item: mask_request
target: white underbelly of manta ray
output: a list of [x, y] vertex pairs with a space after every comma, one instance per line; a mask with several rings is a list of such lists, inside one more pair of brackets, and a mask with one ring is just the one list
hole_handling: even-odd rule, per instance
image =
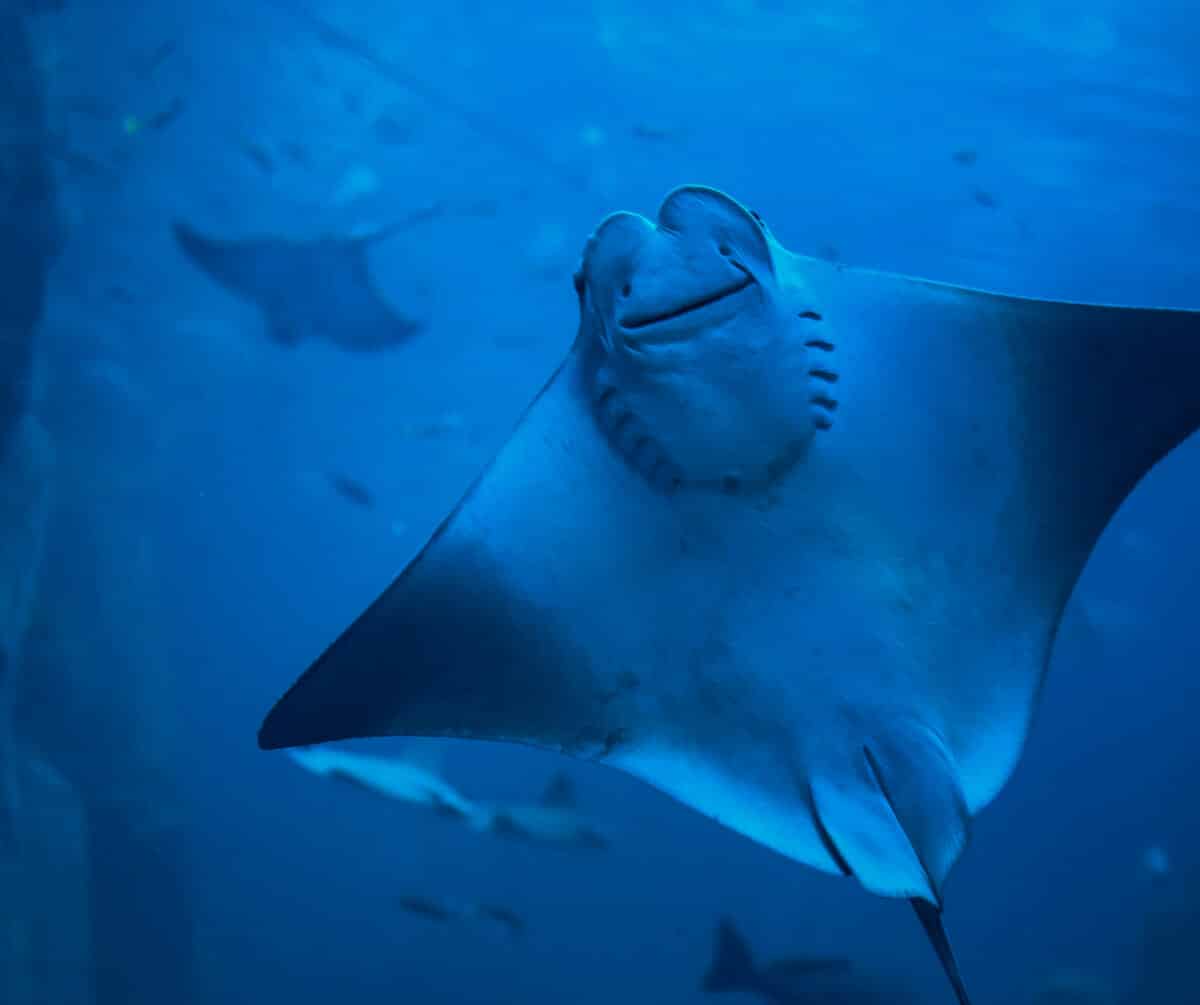
[[970, 817], [999, 793], [1020, 755], [1062, 610], [1093, 545], [1118, 505], [1150, 467], [1200, 425], [1200, 313], [1042, 302], [834, 266], [787, 252], [752, 212], [714, 189], [687, 186], [668, 195], [654, 221], [626, 212], [608, 217], [590, 238], [576, 279], [581, 321], [574, 346], [498, 456], [407, 569], [275, 705], [259, 732], [264, 749], [380, 735], [460, 736], [514, 741], [611, 762], [782, 854], [913, 903], [962, 1004], [968, 1000], [940, 919], [943, 883], [967, 842]]

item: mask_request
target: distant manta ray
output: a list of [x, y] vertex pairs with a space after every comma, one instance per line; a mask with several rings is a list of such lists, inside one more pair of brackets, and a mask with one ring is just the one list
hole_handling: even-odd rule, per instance
[[190, 225], [178, 220], [171, 225], [175, 239], [190, 261], [235, 296], [258, 307], [272, 340], [292, 347], [307, 337], [323, 337], [346, 350], [363, 352], [389, 349], [403, 342], [421, 330], [422, 324], [397, 314], [377, 290], [369, 268], [368, 251], [372, 245], [440, 212], [436, 207], [415, 212], [406, 219], [368, 233], [344, 237], [327, 236], [307, 241], [271, 236], [229, 240], [204, 235]]
[[574, 346], [496, 457], [405, 571], [278, 701], [258, 733], [263, 749], [379, 735], [459, 736], [518, 742], [612, 763], [783, 855], [913, 904], [961, 1003], [969, 1001], [942, 924], [943, 883], [966, 846], [971, 818], [999, 794], [1020, 758], [1065, 603], [1101, 531], [1145, 472], [1200, 425], [1200, 312], [1046, 302], [844, 267], [788, 252], [755, 214], [717, 190], [687, 186], [670, 193], [653, 221], [629, 212], [609, 216], [589, 239], [576, 280], [581, 319]]

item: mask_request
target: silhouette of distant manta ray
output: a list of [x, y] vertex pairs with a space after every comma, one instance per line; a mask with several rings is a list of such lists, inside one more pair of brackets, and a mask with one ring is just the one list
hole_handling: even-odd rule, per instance
[[943, 884], [966, 847], [971, 819], [997, 796], [1019, 762], [1065, 604], [1102, 530], [1143, 474], [1200, 425], [1200, 312], [1041, 301], [840, 266], [788, 252], [753, 212], [717, 190], [688, 185], [668, 195], [654, 220], [629, 212], [610, 215], [589, 239], [575, 283], [581, 315], [574, 345], [499, 453], [400, 576], [275, 704], [258, 733], [264, 749], [381, 735], [453, 736], [524, 743], [612, 764], [787, 857], [912, 903], [961, 1003], [969, 1001], [942, 922]]
[[173, 235], [188, 259], [231, 294], [258, 307], [263, 316], [269, 336], [280, 345], [293, 346], [306, 338], [323, 337], [345, 350], [361, 352], [384, 350], [400, 344], [419, 332], [423, 325], [396, 312], [377, 290], [368, 264], [369, 247], [438, 213], [437, 208], [418, 211], [403, 220], [368, 233], [350, 236], [326, 236], [306, 241], [274, 236], [225, 239], [204, 235], [188, 223], [176, 220], [172, 225]]

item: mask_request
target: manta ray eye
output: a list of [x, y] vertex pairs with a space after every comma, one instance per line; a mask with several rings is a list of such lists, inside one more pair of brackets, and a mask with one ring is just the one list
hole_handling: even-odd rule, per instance
[[761, 215], [757, 211], [753, 210], [748, 210], [751, 216], [760, 226], [765, 227], [765, 222]]
[[585, 286], [585, 282], [582, 269], [578, 269], [573, 275], [573, 284], [575, 291], [579, 297], [583, 297]]

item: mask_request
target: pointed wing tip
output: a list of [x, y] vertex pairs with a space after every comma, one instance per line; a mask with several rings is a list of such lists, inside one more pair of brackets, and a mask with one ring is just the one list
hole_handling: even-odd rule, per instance
[[262, 724], [257, 733], [257, 746], [259, 750], [268, 751], [284, 749], [290, 746], [285, 741], [281, 741], [272, 728], [269, 716]]
[[311, 704], [301, 692], [308, 689], [304, 685], [311, 675], [307, 673], [299, 678], [283, 696], [279, 698], [264, 718], [257, 733], [257, 745], [260, 750], [303, 749], [319, 744], [347, 738], [336, 730], [317, 728], [305, 711]]
[[289, 691], [270, 711], [261, 723], [257, 735], [257, 745], [260, 750], [269, 751], [287, 749], [305, 749], [321, 744], [351, 738], [336, 730], [313, 728], [313, 724], [305, 721], [304, 717], [295, 713]]
[[292, 742], [288, 736], [286, 729], [280, 727], [276, 714], [277, 705], [264, 719], [257, 733], [257, 745], [259, 750], [268, 751], [309, 746], [307, 742]]

